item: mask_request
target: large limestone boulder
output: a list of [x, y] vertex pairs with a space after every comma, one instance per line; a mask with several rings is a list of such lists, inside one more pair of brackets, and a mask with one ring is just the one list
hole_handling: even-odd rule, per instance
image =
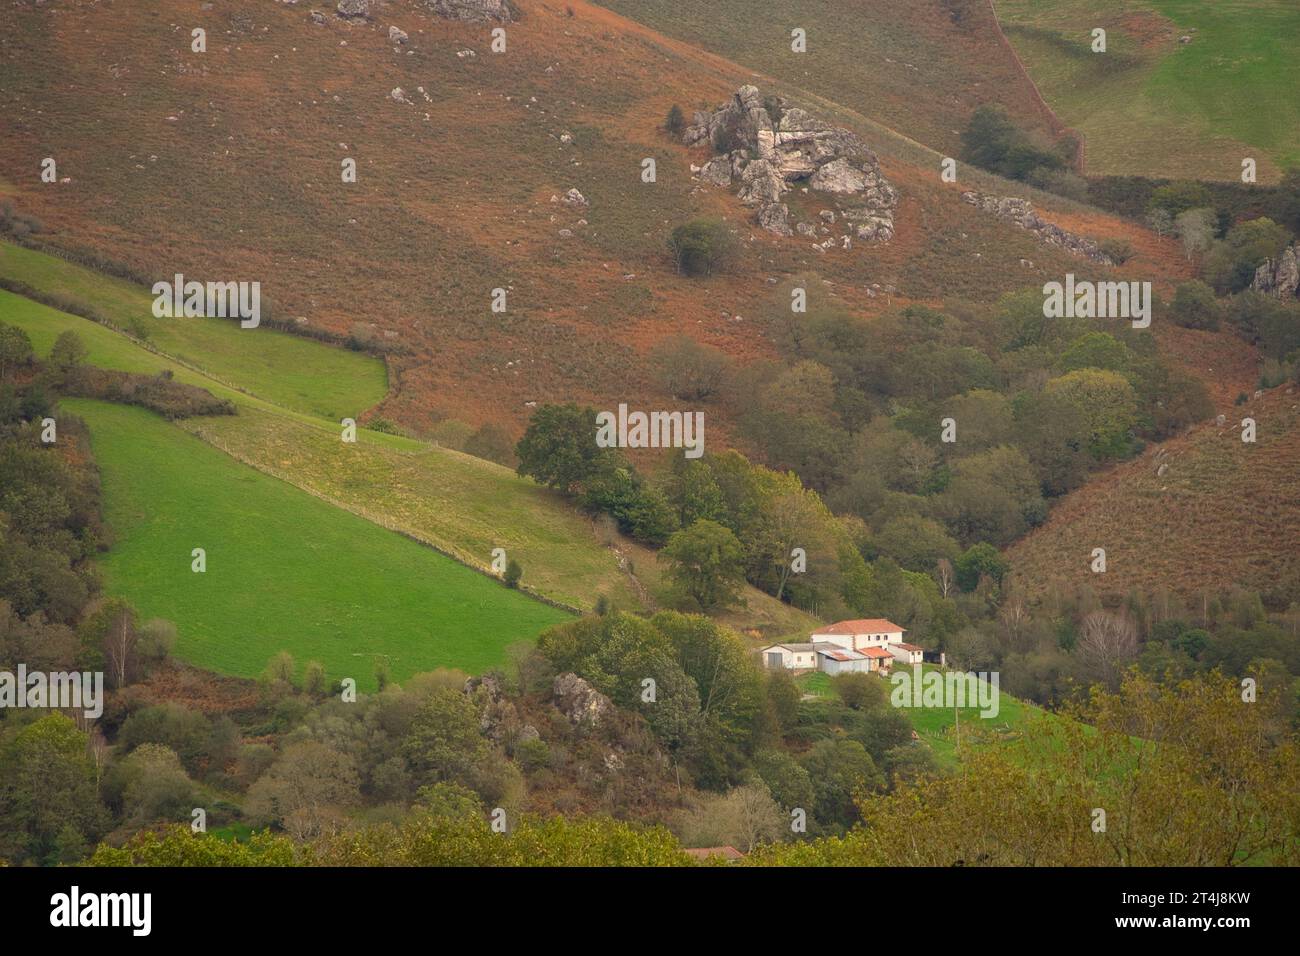
[[757, 219], [759, 225], [766, 230], [778, 235], [787, 236], [791, 235], [792, 231], [789, 225], [789, 211], [787, 205], [782, 203], [770, 203], [765, 205], [760, 209]]
[[784, 179], [776, 168], [766, 160], [756, 159], [746, 165], [741, 177], [742, 184], [739, 196], [741, 202], [750, 205], [762, 205], [778, 202], [784, 192], [788, 189]]
[[[739, 199], [744, 204], [758, 207], [759, 226], [789, 236], [788, 216], [775, 207], [782, 206], [782, 195], [793, 185], [850, 199], [883, 225], [869, 230], [873, 241], [886, 241], [893, 236], [893, 211], [899, 201], [897, 191], [883, 178], [876, 155], [851, 131], [831, 125], [779, 96], [765, 96], [755, 85], [741, 86], [729, 101], [711, 113], [697, 111], [690, 126], [682, 134], [686, 145], [708, 144], [720, 153], [700, 170], [701, 180], [723, 186], [739, 181]], [[728, 176], [721, 161], [725, 158], [730, 167]]]
[[574, 726], [591, 728], [599, 725], [613, 710], [612, 702], [589, 684], [586, 680], [573, 673], [563, 673], [554, 678], [552, 691], [554, 704], [569, 720]]
[[495, 677], [489, 675], [467, 679], [463, 692], [474, 700], [479, 710], [480, 731], [486, 736], [497, 742], [501, 742], [511, 735], [519, 723], [518, 713], [513, 703], [506, 697], [504, 689]]
[[822, 166], [812, 175], [809, 184], [812, 189], [827, 192], [844, 194], [861, 192], [867, 188], [867, 178], [861, 170], [851, 165], [848, 159], [841, 157]]
[[699, 178], [704, 182], [718, 186], [730, 186], [732, 181], [732, 159], [728, 156], [718, 156], [706, 163], [700, 171]]

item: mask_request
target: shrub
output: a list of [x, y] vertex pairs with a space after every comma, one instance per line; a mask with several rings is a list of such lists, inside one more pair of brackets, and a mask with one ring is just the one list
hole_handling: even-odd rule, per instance
[[15, 326], [11, 326], [0, 323], [0, 381], [17, 369], [29, 364], [33, 357], [33, 350], [30, 338], [24, 330]]
[[1221, 292], [1238, 292], [1250, 286], [1256, 270], [1267, 259], [1277, 256], [1293, 238], [1287, 229], [1264, 216], [1235, 225], [1227, 234], [1223, 241], [1216, 243], [1206, 259], [1204, 270], [1208, 282]]
[[696, 219], [674, 228], [668, 244], [679, 273], [689, 276], [709, 276], [725, 268], [734, 255], [734, 242], [726, 224], [718, 220]]
[[17, 212], [11, 200], [0, 200], [0, 234], [5, 234], [20, 241], [31, 235], [44, 231], [44, 225], [38, 218]]
[[527, 772], [532, 772], [547, 766], [550, 762], [551, 756], [549, 747], [542, 739], [533, 737], [519, 742], [514, 746], [514, 758], [521, 768]]
[[684, 335], [665, 340], [655, 347], [651, 356], [657, 368], [660, 385], [675, 398], [700, 402], [712, 397], [724, 388], [730, 372], [731, 361], [724, 354], [714, 349], [700, 344]]
[[1173, 321], [1178, 325], [1189, 328], [1213, 330], [1218, 329], [1221, 316], [1221, 307], [1211, 288], [1200, 280], [1192, 280], [1178, 285], [1171, 307]]
[[1164, 209], [1170, 216], [1175, 217], [1191, 209], [1209, 207], [1213, 205], [1212, 196], [1204, 185], [1195, 182], [1181, 181], [1159, 187], [1153, 191], [1148, 206], [1149, 210]]
[[1025, 132], [1014, 125], [1000, 106], [981, 106], [973, 114], [961, 137], [963, 147], [962, 156], [964, 160], [1008, 178], [1026, 181], [1047, 182], [1044, 178], [1054, 171], [1065, 170], [1066, 162], [1059, 154], [1036, 146]]
[[685, 127], [685, 120], [683, 112], [678, 104], [673, 104], [668, 113], [665, 122], [665, 127], [666, 131], [674, 135], [680, 135]]
[[1100, 251], [1120, 266], [1134, 257], [1135, 251], [1130, 241], [1121, 239], [1106, 239], [1099, 243]]
[[513, 589], [517, 588], [521, 579], [523, 571], [522, 566], [514, 559], [510, 559], [507, 564], [503, 577], [504, 582], [507, 587]]
[[65, 394], [145, 407], [173, 420], [202, 415], [236, 415], [235, 405], [229, 400], [217, 397], [200, 387], [174, 381], [170, 369], [151, 376], [82, 365], [67, 369], [63, 390]]

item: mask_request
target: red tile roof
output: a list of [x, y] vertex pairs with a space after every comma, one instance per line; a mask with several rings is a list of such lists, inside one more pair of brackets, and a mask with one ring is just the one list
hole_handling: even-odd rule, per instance
[[813, 634], [856, 634], [898, 632], [904, 632], [905, 629], [885, 619], [857, 619], [841, 621], [826, 627], [816, 629]]
[[910, 652], [924, 652], [924, 647], [902, 642], [898, 642], [891, 645], [891, 646], [903, 649]]
[[892, 653], [888, 649], [877, 647], [868, 647], [860, 650], [858, 653], [869, 658], [887, 659], [893, 659]]

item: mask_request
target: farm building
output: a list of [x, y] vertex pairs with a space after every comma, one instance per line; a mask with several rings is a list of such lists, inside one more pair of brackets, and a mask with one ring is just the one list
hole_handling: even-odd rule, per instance
[[832, 643], [858, 652], [867, 647], [884, 647], [888, 645], [902, 643], [905, 629], [885, 619], [856, 619], [838, 622], [813, 632], [810, 639], [813, 643]]
[[808, 643], [774, 644], [761, 650], [764, 667], [794, 670], [818, 670], [832, 675], [853, 672], [889, 672], [896, 661], [904, 664], [921, 663], [923, 648], [903, 642], [904, 629], [885, 619], [859, 619], [839, 622], [815, 631]]
[[834, 645], [822, 644], [816, 646], [817, 650], [819, 670], [830, 675], [854, 672], [868, 672], [870, 668], [870, 659], [860, 653]]
[[888, 645], [887, 649], [896, 661], [904, 665], [919, 664], [923, 662], [924, 654], [924, 649], [919, 646], [902, 642]]
[[870, 672], [889, 673], [896, 658], [890, 649], [878, 647], [868, 647], [858, 652], [868, 659]]
[[818, 662], [815, 644], [809, 643], [789, 643], [787, 644], [774, 644], [761, 650], [763, 666], [774, 669], [783, 668], [789, 670], [817, 670]]

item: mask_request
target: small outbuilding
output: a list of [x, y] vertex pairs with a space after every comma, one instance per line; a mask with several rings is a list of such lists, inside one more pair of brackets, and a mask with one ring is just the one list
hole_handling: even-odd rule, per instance
[[871, 669], [869, 658], [860, 653], [833, 645], [821, 644], [816, 646], [821, 671], [832, 676], [845, 673], [852, 673], [856, 672], [865, 673]]

